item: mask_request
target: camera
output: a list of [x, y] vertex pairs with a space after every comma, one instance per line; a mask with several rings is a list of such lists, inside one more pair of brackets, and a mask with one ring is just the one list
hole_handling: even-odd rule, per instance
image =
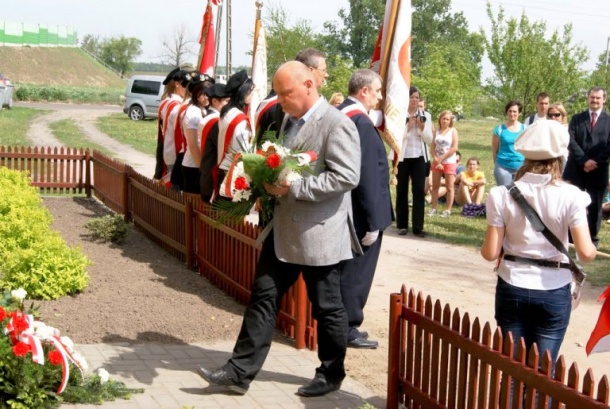
[[[422, 111], [418, 109], [413, 117], [414, 118], [419, 118], [421, 123], [425, 123], [427, 119], [423, 111]], [[411, 117], [407, 116], [406, 121], [408, 123]]]

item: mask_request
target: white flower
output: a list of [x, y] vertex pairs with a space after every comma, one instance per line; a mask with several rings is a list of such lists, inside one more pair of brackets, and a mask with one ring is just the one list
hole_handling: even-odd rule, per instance
[[34, 331], [37, 337], [42, 340], [47, 340], [53, 338], [57, 332], [56, 328], [49, 326], [42, 322], [38, 321], [34, 321], [33, 326]]
[[269, 148], [273, 148], [273, 149], [277, 155], [278, 154], [282, 159], [289, 154], [289, 151], [286, 147], [267, 141], [262, 144], [261, 149], [265, 152], [267, 152]]
[[300, 153], [296, 155], [297, 161], [299, 166], [309, 165], [313, 160], [312, 156], [309, 153], [305, 152], [304, 153]]
[[302, 175], [297, 172], [296, 172], [288, 167], [284, 167], [278, 176], [278, 181], [281, 182], [285, 181], [294, 182], [294, 181], [302, 179]]
[[74, 345], [73, 341], [70, 338], [66, 336], [62, 336], [60, 339], [61, 342], [64, 346], [68, 352], [73, 353], [74, 351]]
[[100, 379], [100, 383], [102, 384], [106, 383], [109, 379], [109, 373], [103, 368], [99, 368], [97, 372], [97, 376], [98, 375]]
[[75, 353], [72, 353], [72, 357], [73, 357], [76, 363], [83, 371], [87, 371], [88, 369], [88, 364], [85, 359], [81, 354], [77, 352], [73, 352]]
[[24, 300], [27, 295], [27, 291], [22, 288], [20, 288], [16, 290], [12, 290], [11, 293], [12, 298], [13, 298], [21, 302], [22, 301]]

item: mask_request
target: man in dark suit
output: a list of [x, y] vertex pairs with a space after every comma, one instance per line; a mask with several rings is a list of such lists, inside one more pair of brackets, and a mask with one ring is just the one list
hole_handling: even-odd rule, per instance
[[601, 225], [602, 217], [602, 208], [603, 198], [608, 185], [608, 160], [610, 156], [610, 117], [603, 109], [606, 99], [606, 91], [599, 87], [592, 87], [588, 93], [588, 109], [573, 116], [568, 128], [570, 136], [569, 153], [563, 178], [588, 193], [591, 198], [591, 203], [586, 210], [591, 238], [597, 248], [599, 244], [598, 233]]
[[360, 177], [360, 145], [356, 127], [348, 118], [318, 95], [313, 73], [302, 62], [292, 61], [282, 65], [274, 75], [273, 86], [277, 93], [279, 103], [293, 125], [288, 132], [285, 144], [289, 149], [302, 148], [315, 151], [318, 157], [314, 164], [314, 172], [294, 181], [281, 181], [280, 186], [266, 185], [267, 192], [276, 197], [271, 232], [264, 242], [252, 286], [250, 302], [244, 314], [241, 330], [230, 359], [223, 367], [215, 371], [200, 367], [199, 372], [204, 379], [211, 384], [226, 386], [234, 392], [245, 395], [251, 382], [260, 370], [268, 353], [273, 335], [277, 312], [281, 298], [302, 274], [312, 306], [312, 315], [317, 320], [318, 342], [318, 356], [321, 362], [312, 381], [297, 390], [301, 396], [319, 396], [339, 389], [345, 376], [344, 362], [347, 342], [347, 317], [341, 300], [340, 283], [340, 262], [352, 257], [352, 248], [359, 248], [358, 243], [352, 241], [350, 191], [355, 188]]
[[348, 347], [370, 349], [377, 348], [379, 342], [368, 339], [368, 333], [358, 330], [364, 319], [363, 309], [368, 298], [380, 252], [383, 232], [392, 223], [393, 215], [389, 186], [389, 171], [387, 155], [382, 140], [368, 114], [382, 98], [382, 82], [379, 74], [367, 69], [362, 69], [354, 72], [350, 79], [348, 86], [349, 97], [338, 108], [352, 119], [359, 133], [361, 150], [360, 180], [358, 186], [351, 192], [354, 223], [357, 236], [362, 245], [364, 254], [342, 262], [341, 277], [341, 290], [343, 302], [348, 316]]

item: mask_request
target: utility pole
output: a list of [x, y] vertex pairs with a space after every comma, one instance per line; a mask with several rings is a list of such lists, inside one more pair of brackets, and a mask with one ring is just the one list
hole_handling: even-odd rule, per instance
[[610, 35], [607, 40], [607, 45], [605, 61], [605, 65], [606, 67], [608, 66], [608, 62], [610, 47]]

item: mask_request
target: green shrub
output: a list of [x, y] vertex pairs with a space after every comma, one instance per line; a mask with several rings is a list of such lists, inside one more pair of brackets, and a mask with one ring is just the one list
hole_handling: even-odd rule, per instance
[[15, 90], [15, 99], [21, 101], [54, 101], [84, 103], [95, 103], [116, 104], [120, 104], [120, 97], [125, 90], [117, 88], [83, 87], [29, 84], [17, 84]]
[[120, 244], [124, 242], [129, 231], [129, 224], [124, 221], [122, 216], [118, 215], [109, 215], [91, 219], [84, 226], [91, 231], [91, 238], [105, 242], [111, 242], [116, 244]]
[[0, 167], [0, 288], [24, 288], [32, 299], [56, 299], [63, 296], [80, 292], [87, 286], [89, 278], [85, 268], [91, 263], [86, 256], [77, 248], [70, 248], [56, 231], [50, 228], [52, 217], [48, 210], [44, 207], [36, 189], [30, 186], [28, 176], [24, 173]]

